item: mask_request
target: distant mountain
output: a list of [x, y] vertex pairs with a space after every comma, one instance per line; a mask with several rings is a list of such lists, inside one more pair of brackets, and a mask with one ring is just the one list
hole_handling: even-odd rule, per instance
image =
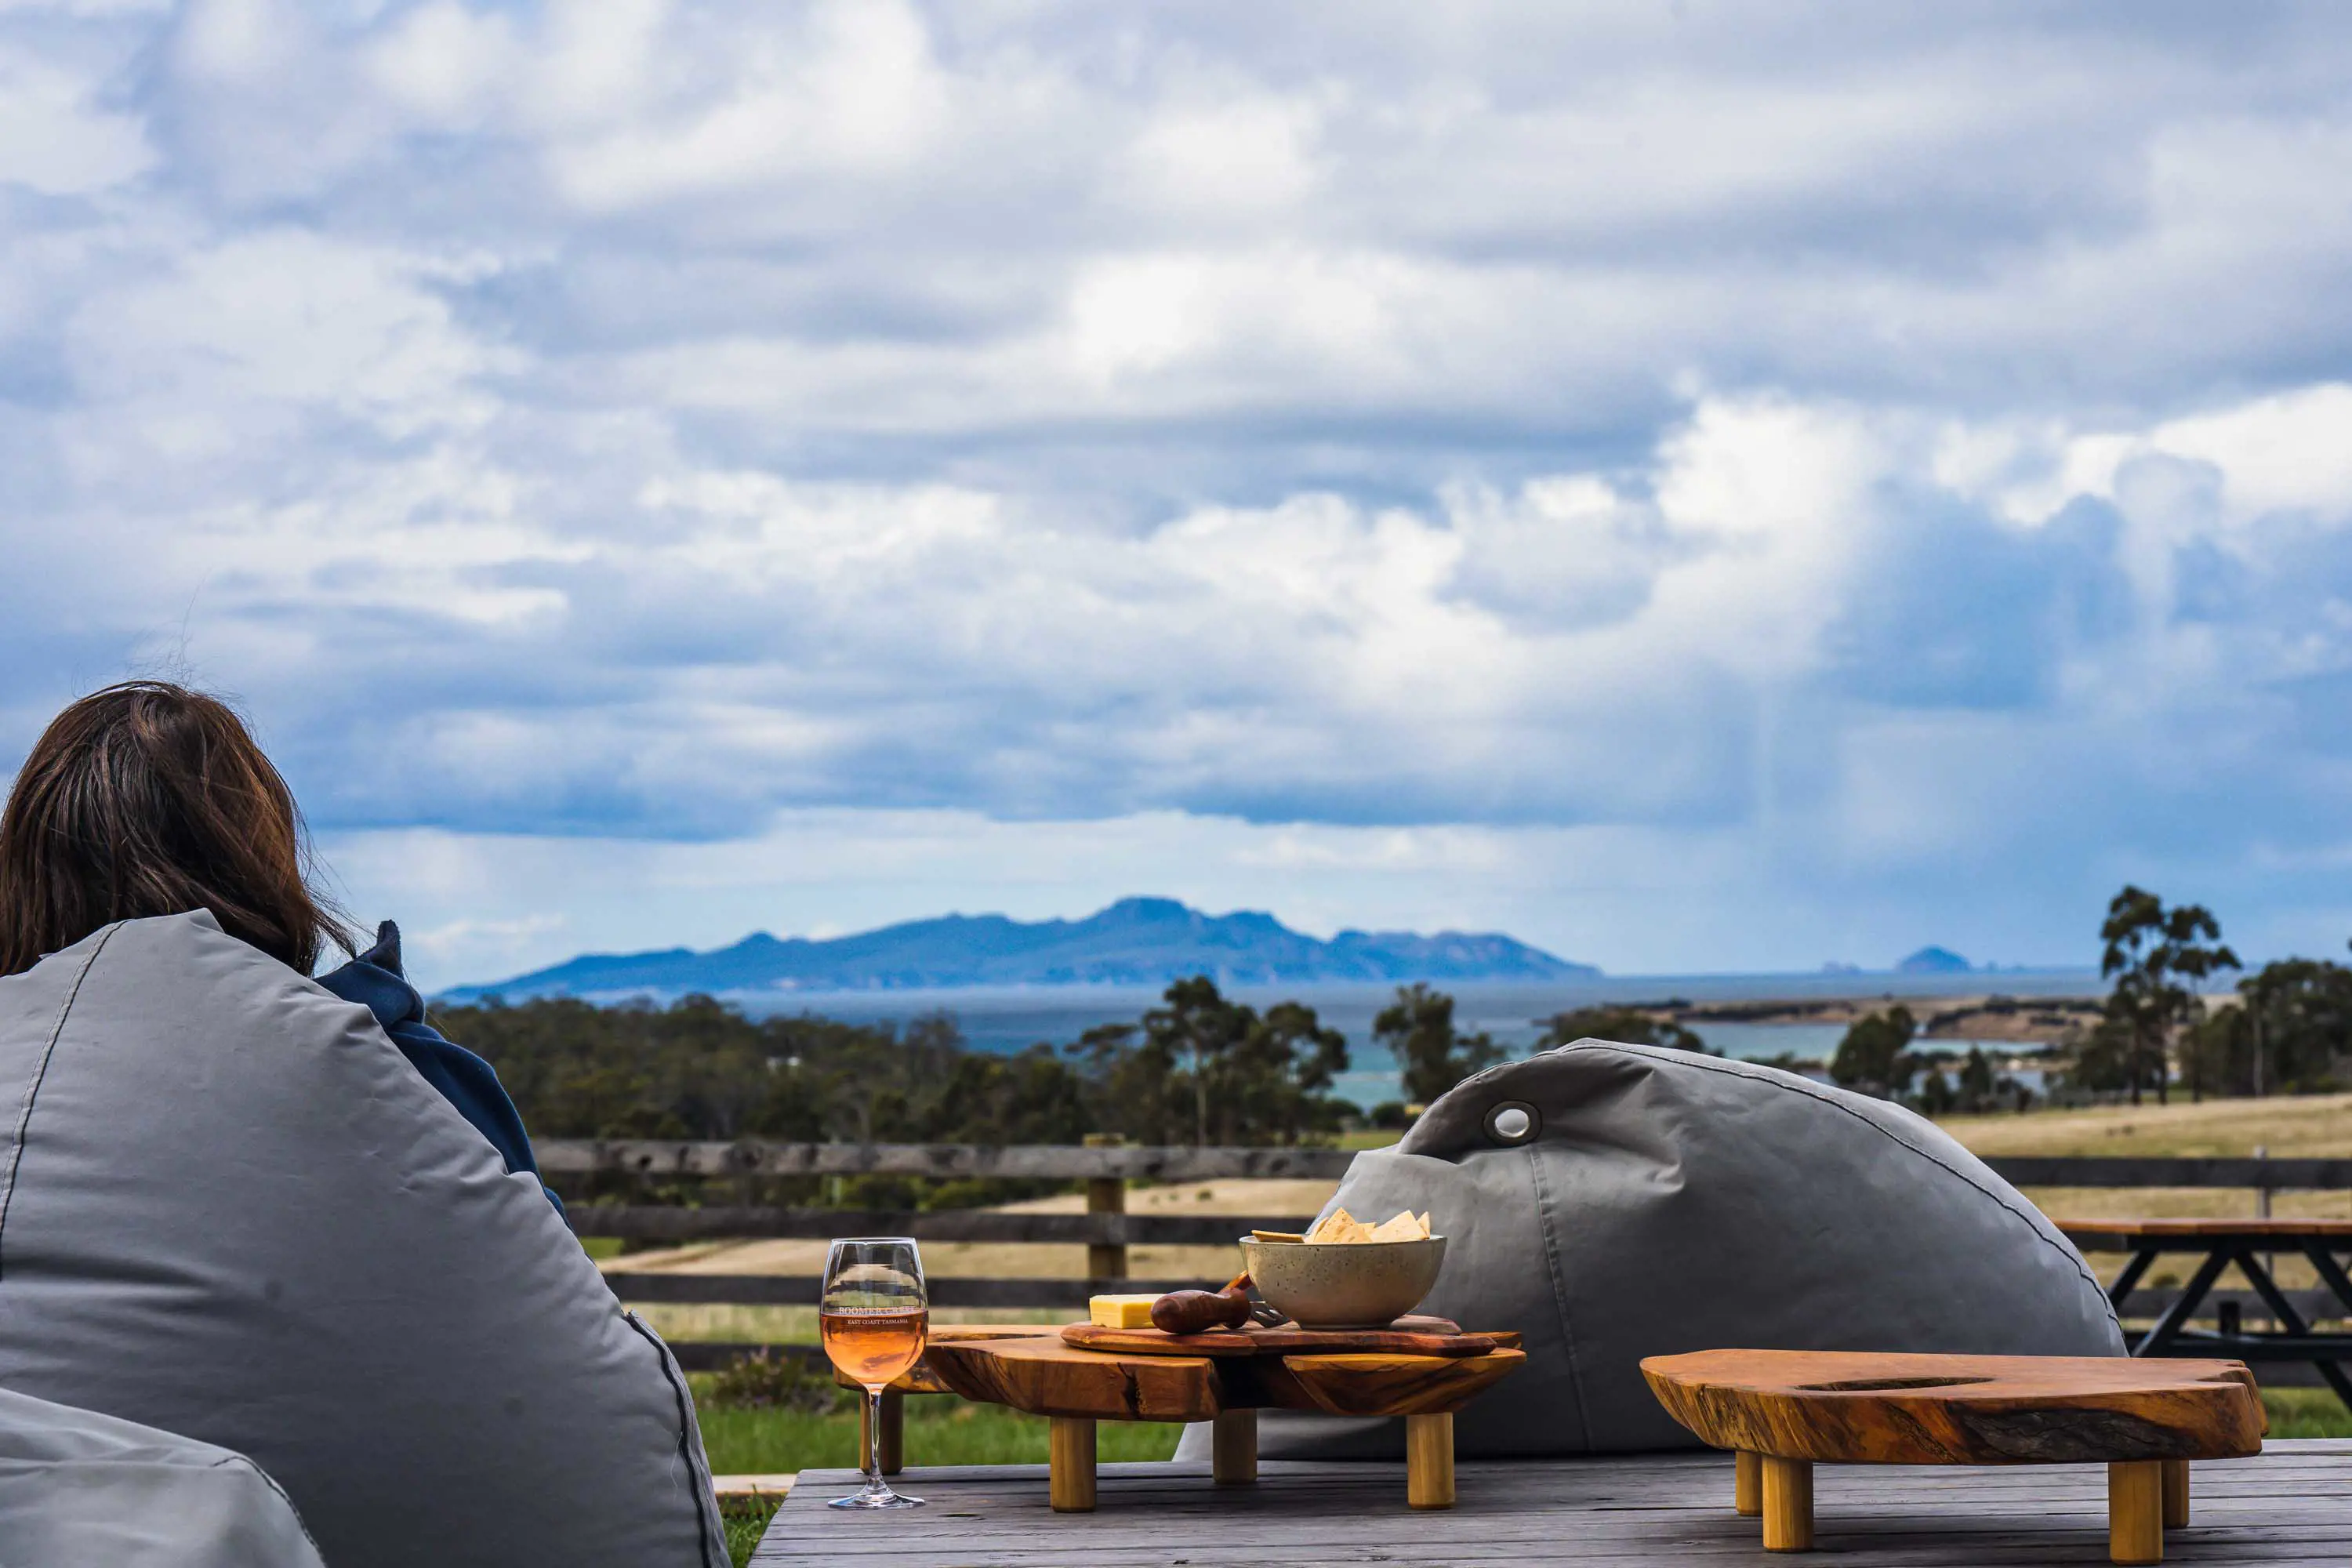
[[713, 993], [1104, 984], [1159, 985], [1193, 974], [1208, 974], [1222, 984], [1562, 979], [1600, 974], [1592, 966], [1570, 963], [1497, 933], [1342, 931], [1327, 942], [1291, 930], [1268, 914], [1250, 910], [1213, 917], [1169, 899], [1129, 897], [1084, 920], [1023, 922], [1002, 916], [946, 916], [822, 942], [755, 933], [731, 946], [701, 953], [682, 948], [624, 955], [587, 955], [502, 982], [460, 987], [446, 994], [449, 1000]]
[[1973, 967], [1967, 959], [1944, 948], [1931, 945], [1920, 949], [1898, 962], [1895, 972], [1901, 973], [1969, 973]]

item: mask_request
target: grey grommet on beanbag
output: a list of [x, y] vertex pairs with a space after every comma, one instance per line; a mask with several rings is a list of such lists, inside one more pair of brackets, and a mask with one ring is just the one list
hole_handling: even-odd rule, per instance
[[532, 1178], [509, 1173], [498, 1152], [407, 1063], [364, 1007], [345, 1003], [195, 913], [119, 923], [0, 984], [0, 1386], [195, 1437], [249, 1457], [286, 1489], [332, 1568], [488, 1568], [547, 1563], [572, 1568], [723, 1567], [728, 1559], [685, 1379], [661, 1342], [623, 1310]]
[[268, 1475], [243, 1456], [151, 1427], [0, 1390], [0, 1563], [20, 1568], [99, 1564], [108, 1568], [322, 1568], [321, 1559], [291, 1503]]
[[[2113, 1310], [2077, 1252], [2024, 1197], [1932, 1123], [1895, 1106], [1760, 1066], [1676, 1050], [1585, 1040], [1477, 1074], [1435, 1101], [1396, 1147], [1357, 1156], [1333, 1202], [1375, 1222], [1402, 1209], [1426, 1210], [1450, 1240], [1443, 1277], [1423, 1309], [1476, 1328], [1519, 1330], [1529, 1362], [1456, 1416], [1457, 1448], [1465, 1455], [1554, 1455], [1685, 1447], [1696, 1441], [1658, 1406], [1637, 1371], [1646, 1355], [1727, 1347], [2088, 1355], [2125, 1353]], [[1261, 1451], [1288, 1458], [1401, 1456], [1401, 1424], [1267, 1415]], [[1198, 1434], [1189, 1434], [1180, 1458], [1205, 1457]]]

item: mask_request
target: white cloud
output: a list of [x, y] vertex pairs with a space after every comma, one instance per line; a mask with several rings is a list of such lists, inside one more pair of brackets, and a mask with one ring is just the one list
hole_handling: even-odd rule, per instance
[[22, 52], [0, 48], [0, 189], [15, 184], [46, 195], [78, 195], [103, 190], [142, 174], [154, 162], [142, 125], [137, 116], [107, 110], [97, 106], [93, 83]]
[[1311, 195], [1319, 179], [1314, 146], [1321, 114], [1313, 101], [1244, 89], [1233, 92], [1210, 91], [1161, 108], [1135, 136], [1124, 165], [1116, 171], [1111, 195], [1133, 201], [1148, 212], [1187, 224], [1216, 224], [1233, 217], [1278, 215], [1294, 209]]
[[2085, 452], [2085, 468], [2105, 458], [2112, 462], [2110, 477], [2132, 458], [2156, 453], [2210, 464], [2223, 478], [2221, 516], [2237, 525], [2278, 511], [2306, 511], [2337, 522], [2352, 512], [2352, 385], [2330, 383], [2166, 422], [2136, 441]]
[[[0, 7], [0, 437], [11, 577], [0, 581], [0, 731], [19, 740], [67, 693], [160, 653], [247, 695], [340, 834], [451, 833], [435, 854], [534, 872], [523, 830], [568, 869], [685, 864], [815, 821], [877, 856], [992, 843], [963, 876], [868, 900], [846, 868], [806, 905], [808, 925], [846, 926], [1013, 878], [1044, 913], [1150, 880], [1215, 905], [1225, 884], [1329, 926], [1385, 898], [1393, 923], [1510, 923], [1616, 964], [1661, 963], [1670, 940], [1738, 944], [1738, 920], [1684, 907], [1705, 894], [1804, 910], [1783, 954], [1884, 956], [1846, 931], [1979, 889], [2000, 909], [2056, 907], [2143, 863], [2221, 880], [2352, 838], [2338, 686], [2352, 686], [2352, 307], [2350, 27], [2321, 15], [2234, 30], [2225, 59], [2197, 16], [2069, 7], [2030, 27], [1990, 13], [1915, 12], [1829, 39], [1799, 15], [1725, 12], [1698, 27], [1643, 5], [1415, 12], [808, 3], [751, 7], [597, 0], [522, 9], [435, 0], [332, 8], [205, 0], [184, 10]], [[452, 956], [471, 942], [626, 943], [614, 926], [547, 928], [528, 890], [431, 916]], [[2321, 907], [2290, 878], [2247, 879], [2263, 908]]]
[[[612, 125], [560, 147], [555, 155], [556, 173], [566, 193], [593, 209], [622, 207], [707, 193], [739, 193], [812, 175], [887, 177], [910, 168], [933, 151], [950, 130], [949, 85], [931, 56], [929, 33], [918, 15], [898, 0], [831, 0], [804, 11], [796, 28], [709, 35], [706, 46], [725, 50], [730, 89], [713, 102], [700, 91], [675, 93], [652, 118]], [[598, 52], [590, 71], [625, 70], [614, 57]], [[578, 102], [577, 88], [558, 100]]]
[[368, 74], [388, 99], [436, 127], [459, 127], [480, 121], [523, 63], [510, 23], [503, 16], [478, 14], [454, 0], [434, 0], [398, 17], [367, 49]]
[[293, 229], [263, 230], [173, 260], [166, 270], [84, 300], [65, 324], [66, 353], [80, 391], [91, 405], [119, 409], [167, 457], [217, 455], [247, 436], [249, 420], [272, 421], [308, 413], [366, 421], [394, 437], [482, 421], [489, 406], [470, 384], [499, 361], [497, 350], [456, 329], [446, 305], [424, 284], [425, 270], [411, 258]]

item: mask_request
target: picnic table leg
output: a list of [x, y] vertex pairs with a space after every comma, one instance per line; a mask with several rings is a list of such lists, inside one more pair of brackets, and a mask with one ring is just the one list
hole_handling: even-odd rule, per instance
[[1254, 1484], [1257, 1479], [1258, 1414], [1254, 1408], [1222, 1412], [1213, 1418], [1213, 1476], [1214, 1483], [1221, 1486]]
[[1760, 1456], [1763, 1543], [1766, 1551], [1779, 1552], [1808, 1552], [1813, 1549], [1813, 1478], [1811, 1462], [1768, 1456]]
[[[2298, 1338], [2309, 1338], [2311, 1331], [2249, 1247], [2237, 1248], [2235, 1261], [2286, 1333]], [[2322, 1359], [2312, 1363], [2347, 1407], [2352, 1409], [2352, 1379], [2348, 1379], [2337, 1362]]]
[[[886, 1390], [881, 1397], [880, 1468], [884, 1475], [898, 1475], [903, 1468], [904, 1442], [904, 1393]], [[858, 1402], [859, 1418], [859, 1453], [866, 1453], [871, 1440], [868, 1429], [871, 1402], [861, 1398]]]
[[1760, 1468], [1760, 1457], [1752, 1451], [1739, 1450], [1735, 1453], [1735, 1514], [1743, 1517], [1758, 1517], [1762, 1511]]
[[2163, 1470], [2165, 1460], [2138, 1460], [2109, 1463], [2110, 1559], [2116, 1564], [2156, 1564], [2163, 1561], [2165, 1500]]
[[2228, 1250], [2218, 1248], [2211, 1251], [2182, 1289], [2179, 1297], [2132, 1350], [2134, 1356], [2159, 1355], [2174, 1342], [2179, 1331], [2231, 1260]]
[[2187, 1527], [2190, 1521], [2189, 1461], [2182, 1459], [2162, 1461], [2163, 1523], [2167, 1530]]
[[2329, 1289], [2345, 1310], [2343, 1316], [2352, 1316], [2352, 1282], [2326, 1245], [2315, 1243], [2305, 1247], [2305, 1255], [2321, 1279]]
[[1416, 1510], [1441, 1510], [1454, 1507], [1455, 1492], [1453, 1415], [1406, 1415], [1408, 1502]]
[[1092, 1417], [1050, 1417], [1049, 1444], [1049, 1497], [1052, 1509], [1057, 1512], [1083, 1512], [1095, 1510], [1097, 1493], [1097, 1422]]
[[2144, 1247], [2135, 1252], [2107, 1292], [2110, 1303], [2120, 1315], [2130, 1294], [2158, 1255], [2155, 1249]]
[[2326, 1245], [2315, 1242], [2304, 1248], [2322, 1281], [2333, 1293], [2345, 1310], [2344, 1316], [2352, 1317], [2352, 1279], [2348, 1279]]

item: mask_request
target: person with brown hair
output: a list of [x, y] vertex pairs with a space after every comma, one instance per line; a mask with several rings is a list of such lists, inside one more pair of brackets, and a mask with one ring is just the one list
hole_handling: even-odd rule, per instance
[[208, 910], [224, 931], [308, 977], [330, 946], [353, 956], [315, 982], [342, 999], [366, 1007], [412, 1066], [499, 1152], [509, 1172], [538, 1173], [525, 1126], [489, 1063], [444, 1037], [427, 1023], [422, 996], [403, 974], [397, 925], [385, 921], [363, 953], [337, 909], [316, 891], [310, 847], [292, 793], [237, 714], [220, 700], [166, 681], [135, 680], [107, 687], [68, 706], [47, 727], [19, 770], [0, 818], [0, 976], [19, 973], [114, 922]]

